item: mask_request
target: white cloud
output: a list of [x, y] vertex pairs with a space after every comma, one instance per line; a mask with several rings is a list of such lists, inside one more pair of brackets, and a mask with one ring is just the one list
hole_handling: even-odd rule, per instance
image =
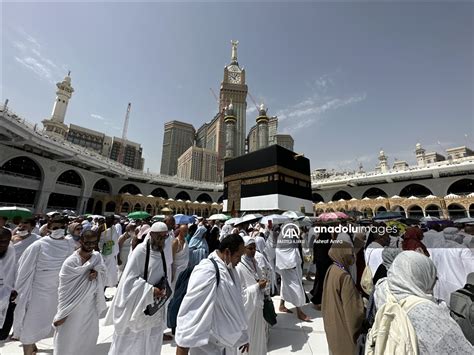
[[102, 115], [96, 114], [91, 114], [91, 117], [97, 119], [101, 120], [102, 122], [104, 119], [104, 117], [100, 116]]
[[23, 58], [15, 57], [15, 60], [22, 65], [32, 71], [36, 74], [42, 78], [47, 80], [53, 83], [51, 70], [46, 66], [42, 63], [36, 59], [32, 57], [25, 57]]
[[283, 122], [284, 125], [288, 123], [288, 126], [283, 128], [287, 133], [293, 133], [303, 128], [308, 127], [321, 120], [326, 112], [333, 110], [362, 101], [366, 99], [366, 94], [364, 93], [343, 98], [333, 97], [324, 97], [322, 98], [318, 95], [313, 95], [286, 109], [280, 110], [277, 114], [280, 122]]
[[251, 114], [257, 111], [256, 107], [252, 105], [249, 107], [247, 107], [246, 112], [247, 116], [249, 114]]
[[15, 57], [16, 61], [28, 69], [32, 71], [41, 78], [47, 80], [54, 85], [55, 82], [53, 78], [60, 77], [65, 73], [52, 60], [41, 54], [40, 50], [41, 46], [37, 40], [34, 37], [27, 33], [21, 28], [17, 30], [22, 35], [22, 40], [16, 40], [12, 41], [13, 46], [20, 52]]

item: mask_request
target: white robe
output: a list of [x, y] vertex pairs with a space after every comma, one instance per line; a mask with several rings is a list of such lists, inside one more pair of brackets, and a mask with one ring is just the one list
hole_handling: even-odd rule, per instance
[[[54, 355], [72, 355], [93, 354], [97, 353], [96, 345], [99, 332], [99, 316], [106, 308], [103, 290], [103, 282], [106, 273], [106, 269], [100, 254], [94, 251], [90, 259], [83, 264], [78, 250], [66, 259], [61, 269], [59, 277], [58, 304], [58, 310], [53, 321], [61, 320], [67, 317], [66, 321], [61, 325], [56, 328], [54, 339]], [[91, 270], [97, 271], [97, 279], [90, 281], [89, 276]]]
[[14, 248], [11, 242], [7, 250], [6, 254], [0, 260], [0, 328], [2, 328], [5, 320], [6, 314], [10, 301], [11, 292], [15, 289], [16, 262], [16, 257]]
[[187, 292], [183, 300], [178, 313], [175, 340], [179, 346], [190, 348], [190, 355], [203, 354], [212, 355], [222, 353], [226, 348], [226, 353], [235, 353], [240, 346], [248, 343], [247, 320], [243, 300], [239, 276], [234, 269], [229, 269], [214, 251], [208, 256], [217, 262], [220, 274], [220, 282], [218, 287], [216, 281], [216, 271], [212, 262], [205, 258], [194, 268], [189, 281]]
[[100, 237], [99, 246], [102, 252], [103, 248], [103, 244], [108, 241], [112, 240], [114, 243], [111, 255], [102, 255], [107, 271], [105, 280], [104, 281], [104, 287], [115, 287], [118, 283], [118, 271], [117, 256], [119, 253], [119, 248], [118, 243], [119, 235], [115, 226], [111, 226], [113, 227], [107, 229], [102, 233]]
[[372, 276], [374, 276], [378, 268], [382, 263], [383, 262], [382, 255], [384, 248], [382, 245], [376, 242], [372, 242], [367, 248], [364, 253], [365, 259], [365, 263], [369, 266], [372, 273]]
[[[14, 249], [15, 249], [17, 265], [25, 250], [32, 244], [41, 238], [39, 235], [35, 234], [32, 233], [31, 235], [24, 239], [20, 240], [13, 244]], [[19, 267], [15, 268], [18, 269], [18, 268]]]
[[114, 325], [114, 332], [112, 344], [108, 354], [113, 355], [121, 354], [126, 355], [138, 354], [143, 355], [159, 355], [161, 351], [163, 334], [165, 327], [165, 305], [152, 316], [145, 315], [144, 311], [148, 305], [152, 304], [154, 300], [153, 285], [159, 282], [164, 275], [163, 265], [160, 252], [150, 249], [150, 256], [148, 270], [148, 281], [143, 280], [146, 255], [146, 241], [137, 246], [129, 258], [114, 298], [105, 319], [105, 325]]
[[469, 273], [474, 271], [474, 254], [470, 249], [462, 245], [457, 244], [453, 247], [435, 248], [428, 248], [428, 252], [437, 269], [437, 275], [438, 279], [434, 288], [433, 293], [436, 298], [443, 300], [449, 305], [451, 293], [452, 293], [461, 288], [463, 288], [466, 283], [467, 276]]
[[296, 243], [286, 244], [282, 241], [279, 240], [276, 249], [275, 247], [276, 259], [276, 267], [281, 277], [281, 299], [290, 303], [297, 307], [302, 307], [306, 302], [306, 297], [302, 282], [301, 257]]
[[[257, 282], [257, 280], [262, 278], [261, 269], [256, 265], [257, 271], [245, 261], [243, 260], [236, 266], [236, 270], [239, 276], [241, 282], [245, 311], [248, 323], [249, 345], [249, 355], [261, 355], [267, 353], [267, 335], [268, 325], [263, 316], [263, 309], [264, 293]], [[255, 264], [257, 263], [255, 259]]]
[[57, 311], [58, 297], [59, 273], [63, 263], [74, 251], [75, 243], [73, 239], [56, 239], [46, 236], [29, 246], [23, 254], [19, 262], [18, 274], [16, 279], [17, 303], [14, 314], [13, 332], [23, 344], [32, 344], [49, 336], [52, 330], [52, 321]]
[[183, 249], [175, 254], [175, 257], [173, 261], [172, 268], [172, 276], [171, 287], [174, 291], [176, 283], [180, 273], [185, 270], [188, 266], [189, 260], [189, 252], [188, 243], [184, 241]]

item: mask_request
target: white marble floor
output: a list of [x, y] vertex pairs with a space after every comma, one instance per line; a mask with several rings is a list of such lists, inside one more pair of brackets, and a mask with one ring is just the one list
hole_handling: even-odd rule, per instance
[[[303, 309], [312, 318], [312, 322], [302, 322], [297, 319], [295, 314], [283, 314], [278, 312], [278, 307], [280, 299], [277, 295], [273, 299], [278, 315], [278, 324], [273, 327], [270, 331], [270, 336], [268, 348], [268, 354], [277, 354], [281, 355], [285, 354], [296, 353], [301, 355], [328, 354], [328, 350], [321, 313], [313, 308], [311, 304], [306, 305]], [[101, 318], [97, 350], [96, 354], [83, 354], [86, 355], [107, 355], [112, 338], [113, 330], [113, 326], [102, 326], [103, 320]], [[18, 355], [23, 354], [20, 342], [6, 341], [8, 342], [0, 342], [0, 355]], [[37, 343], [39, 350], [38, 354], [46, 353], [53, 354], [52, 337]], [[176, 349], [174, 341], [164, 343], [161, 354], [166, 355], [175, 354]], [[311, 282], [305, 280], [305, 288], [309, 289]], [[114, 289], [108, 289], [106, 294], [110, 295], [114, 293]]]

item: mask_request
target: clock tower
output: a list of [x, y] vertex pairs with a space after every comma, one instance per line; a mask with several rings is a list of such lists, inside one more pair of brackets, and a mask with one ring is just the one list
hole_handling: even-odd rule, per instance
[[[239, 41], [231, 41], [232, 48], [231, 59], [231, 63], [224, 68], [224, 75], [220, 90], [219, 105], [219, 112], [223, 112], [226, 106], [232, 103], [234, 116], [236, 120], [235, 125], [234, 150], [234, 156], [237, 157], [245, 154], [246, 120], [246, 111], [247, 105], [246, 100], [248, 88], [245, 82], [245, 69], [240, 67], [237, 60], [237, 46]], [[225, 156], [225, 134], [222, 134], [219, 147], [219, 152], [223, 152], [222, 156]], [[224, 128], [221, 133], [224, 133]]]

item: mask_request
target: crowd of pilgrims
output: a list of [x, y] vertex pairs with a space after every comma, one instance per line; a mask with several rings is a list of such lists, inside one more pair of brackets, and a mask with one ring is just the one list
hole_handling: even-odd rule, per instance
[[[37, 342], [54, 334], [54, 355], [98, 354], [99, 318], [106, 314], [104, 325], [113, 325], [114, 332], [109, 354], [160, 354], [163, 342], [173, 337], [165, 332], [170, 327], [176, 343], [176, 354], [266, 354], [270, 330], [276, 319], [271, 296], [280, 295], [279, 312], [294, 313], [300, 322], [312, 322], [301, 307], [310, 302], [322, 314], [329, 352], [338, 355], [363, 353], [412, 354], [474, 354], [472, 330], [467, 323], [459, 325], [451, 316], [449, 307], [451, 294], [464, 286], [469, 278], [474, 285], [474, 226], [449, 227], [443, 230], [439, 224], [428, 230], [413, 226], [398, 234], [380, 233], [315, 233], [311, 227], [301, 228], [300, 235], [289, 243], [280, 243], [282, 226], [273, 223], [227, 225], [201, 218], [190, 224], [176, 225], [172, 215], [161, 222], [146, 220], [130, 221], [113, 215], [98, 219], [86, 218], [68, 218], [60, 214], [51, 214], [42, 226], [36, 219], [0, 219], [0, 338], [21, 341], [25, 355], [37, 354]], [[383, 333], [384, 314], [397, 314], [398, 323], [390, 328], [391, 340]], [[315, 281], [308, 295], [303, 286], [303, 273], [307, 281]], [[105, 298], [106, 287], [117, 287], [115, 296]], [[399, 347], [390, 345], [396, 335]]]

